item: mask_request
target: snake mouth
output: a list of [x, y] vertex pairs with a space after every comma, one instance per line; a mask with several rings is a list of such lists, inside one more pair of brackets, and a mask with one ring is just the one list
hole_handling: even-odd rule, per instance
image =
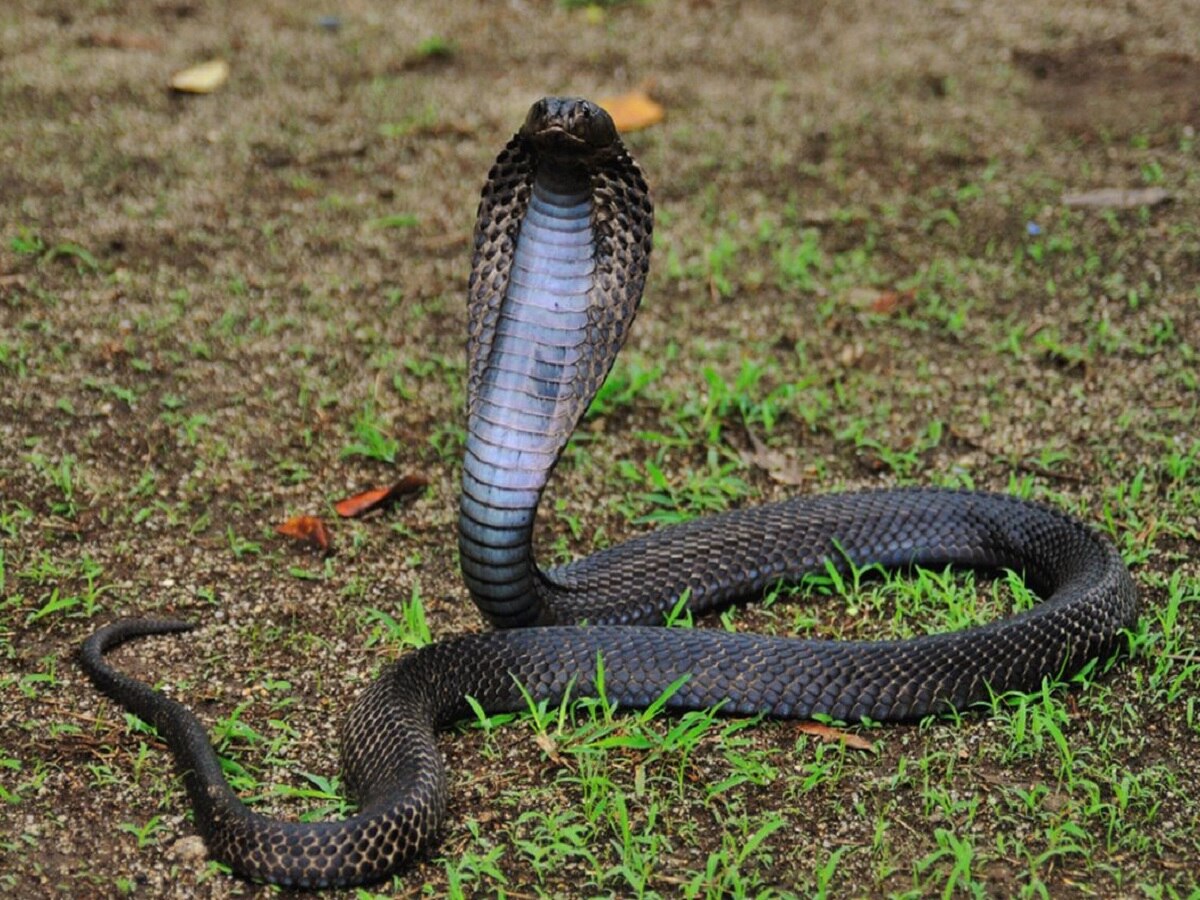
[[560, 138], [574, 143], [581, 144], [585, 143], [584, 139], [571, 131], [567, 125], [556, 123], [551, 123], [536, 131], [533, 135], [535, 139]]
[[566, 126], [558, 123], [554, 123], [545, 126], [532, 133], [530, 138], [541, 150], [566, 154], [579, 153], [592, 149], [588, 140]]

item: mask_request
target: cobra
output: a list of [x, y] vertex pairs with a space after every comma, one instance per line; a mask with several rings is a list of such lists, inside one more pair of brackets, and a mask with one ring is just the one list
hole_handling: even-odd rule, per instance
[[[102, 654], [130, 637], [190, 630], [191, 623], [158, 619], [122, 619], [92, 634], [81, 649], [82, 665], [98, 688], [158, 729], [175, 757], [210, 855], [250, 878], [308, 888], [364, 883], [386, 877], [432, 846], [447, 806], [447, 778], [435, 733], [470, 714], [468, 695], [489, 712], [520, 710], [528, 702], [596, 693], [598, 660], [602, 660], [604, 692], [619, 706], [646, 706], [682, 678], [666, 705], [674, 711], [719, 706], [722, 713], [804, 718], [823, 713], [842, 720], [907, 720], [987, 701], [993, 692], [1029, 690], [1119, 649], [1121, 631], [1136, 621], [1135, 585], [1114, 547], [1095, 530], [1049, 507], [998, 494], [913, 488], [811, 496], [703, 518], [650, 533], [551, 571], [539, 570], [531, 550], [535, 513], [544, 487], [570, 435], [614, 362], [640, 302], [651, 250], [652, 208], [645, 180], [605, 111], [584, 99], [547, 98], [536, 103], [489, 173], [479, 208], [469, 285], [468, 420], [458, 532], [462, 571], [473, 600], [497, 630], [452, 638], [405, 655], [385, 668], [354, 705], [343, 725], [343, 769], [360, 811], [341, 821], [302, 823], [271, 820], [247, 808], [229, 787], [202, 724], [186, 707], [107, 665]], [[952, 566], [1019, 570], [1043, 600], [1027, 611], [979, 627], [899, 641], [839, 642], [658, 627], [684, 593], [697, 614], [755, 596], [778, 582], [849, 564]]]

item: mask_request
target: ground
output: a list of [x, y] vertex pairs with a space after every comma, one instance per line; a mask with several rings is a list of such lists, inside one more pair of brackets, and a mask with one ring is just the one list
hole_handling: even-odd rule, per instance
[[[331, 804], [314, 783], [337, 772], [337, 721], [378, 666], [408, 644], [482, 628], [458, 579], [453, 520], [462, 429], [466, 273], [475, 203], [491, 160], [541, 94], [611, 96], [640, 86], [666, 107], [666, 121], [627, 137], [651, 184], [658, 212], [653, 269], [640, 316], [611, 388], [566, 454], [542, 517], [543, 556], [564, 559], [679, 517], [806, 492], [927, 482], [1021, 492], [1074, 512], [1113, 538], [1133, 570], [1143, 607], [1128, 657], [1044, 693], [998, 699], [990, 710], [908, 726], [847, 725], [872, 748], [859, 751], [776, 722], [615, 715], [591, 705], [445, 735], [453, 798], [438, 849], [379, 890], [380, 895], [869, 895], [1197, 896], [1200, 826], [1193, 788], [1200, 776], [1200, 426], [1199, 68], [1193, 3], [650, 2], [583, 8], [565, 2], [400, 4], [357, 0], [207, 4], [190, 0], [14, 0], [0, 10], [0, 884], [10, 896], [268, 896], [206, 861], [164, 746], [91, 688], [73, 658], [82, 638], [117, 614], [168, 613], [200, 623], [194, 636], [150, 639], [113, 654], [121, 668], [165, 687], [216, 730], [240, 789], [265, 812], [294, 816]], [[806, 596], [705, 624], [847, 637], [902, 636], [1000, 614], [1015, 602], [1003, 583], [926, 574], [914, 590], [889, 581], [843, 599]], [[361, 520], [337, 520], [333, 501], [408, 473], [430, 480], [418, 496]], [[213, 57], [230, 62], [230, 80], [209, 96], [171, 93], [171, 73]], [[329, 521], [336, 551], [328, 558], [274, 533], [278, 523], [303, 512]], [[1066, 205], [1067, 195], [1103, 188], [1159, 189], [1128, 208]]]

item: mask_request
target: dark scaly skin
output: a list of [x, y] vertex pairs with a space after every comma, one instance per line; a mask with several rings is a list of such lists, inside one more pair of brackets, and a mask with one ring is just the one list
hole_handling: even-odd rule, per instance
[[[99, 630], [84, 643], [80, 660], [97, 687], [158, 728], [174, 754], [210, 853], [244, 876], [305, 888], [362, 883], [387, 877], [430, 846], [446, 809], [446, 779], [435, 733], [470, 714], [467, 695], [491, 713], [524, 709], [526, 697], [552, 702], [596, 693], [597, 657], [603, 657], [605, 694], [622, 706], [646, 706], [683, 677], [667, 707], [804, 718], [823, 713], [841, 719], [907, 720], [987, 701], [993, 692], [1036, 689], [1044, 677], [1068, 674], [1118, 649], [1120, 632], [1137, 618], [1134, 585], [1115, 548], [1092, 529], [1049, 507], [1002, 495], [919, 489], [812, 496], [714, 516], [646, 535], [550, 572], [537, 570], [529, 545], [534, 505], [569, 434], [612, 364], [639, 302], [650, 250], [651, 209], [644, 181], [602, 111], [581, 101], [547, 99], [534, 106], [524, 128], [502, 152], [483, 191], [470, 287], [468, 449], [459, 542], [464, 556], [495, 557], [514, 574], [495, 581], [477, 558], [468, 577], [473, 597], [493, 623], [546, 625], [460, 637], [422, 648], [389, 665], [352, 708], [342, 730], [345, 778], [362, 811], [346, 821], [305, 824], [270, 820], [248, 810], [229, 789], [202, 725], [185, 707], [106, 665], [105, 650], [135, 636], [191, 630], [191, 624], [169, 620], [123, 620]], [[713, 609], [831, 564], [846, 571], [851, 563], [1016, 568], [1045, 599], [1028, 612], [961, 632], [887, 642], [834, 642], [655, 628], [686, 589], [695, 612]], [[594, 255], [521, 269], [513, 253], [530, 209], [549, 224], [524, 229], [538, 260], [557, 232], [593, 241]], [[537, 339], [563, 340], [544, 310], [561, 306], [567, 319], [584, 298], [588, 307], [581, 347], [544, 353]], [[513, 444], [502, 428], [491, 441], [474, 439], [517, 396], [526, 396], [528, 409], [516, 413]], [[503, 379], [506, 368], [527, 367], [535, 377], [524, 394]], [[539, 283], [529, 306], [509, 290], [520, 279]], [[489, 510], [480, 498], [504, 503], [534, 496], [527, 508]], [[549, 423], [538, 434], [520, 431], [535, 418]], [[540, 277], [556, 266], [565, 276]]]

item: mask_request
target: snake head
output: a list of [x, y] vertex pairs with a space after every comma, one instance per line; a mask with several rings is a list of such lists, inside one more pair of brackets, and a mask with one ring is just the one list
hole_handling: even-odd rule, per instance
[[558, 157], [583, 158], [599, 156], [621, 147], [617, 130], [610, 115], [595, 103], [581, 98], [545, 97], [534, 103], [519, 134], [530, 142], [538, 153]]

